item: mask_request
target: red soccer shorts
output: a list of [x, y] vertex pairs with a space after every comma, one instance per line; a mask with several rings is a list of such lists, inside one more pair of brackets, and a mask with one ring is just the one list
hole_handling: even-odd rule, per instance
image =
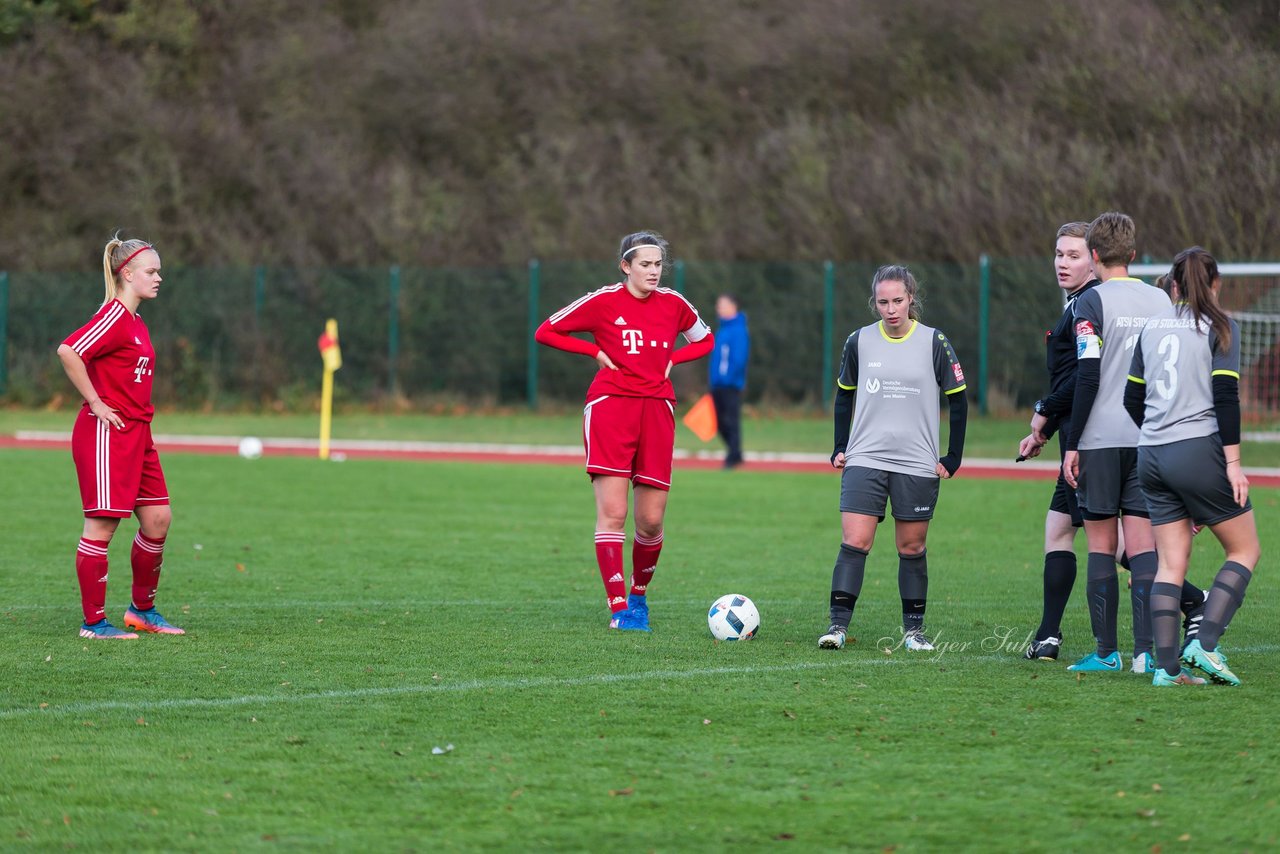
[[167, 505], [169, 497], [158, 453], [153, 443], [149, 422], [126, 421], [127, 430], [121, 431], [105, 425], [86, 408], [82, 408], [72, 431], [72, 455], [76, 467], [85, 517], [128, 517], [141, 505]]
[[584, 445], [586, 453], [586, 470], [588, 474], [631, 478], [632, 482], [666, 490], [670, 488], [675, 431], [674, 411], [671, 402], [664, 399], [608, 395], [587, 403], [584, 412]]

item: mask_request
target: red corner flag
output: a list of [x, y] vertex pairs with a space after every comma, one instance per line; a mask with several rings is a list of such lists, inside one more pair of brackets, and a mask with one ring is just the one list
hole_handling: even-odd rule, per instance
[[323, 362], [325, 370], [331, 372], [340, 369], [342, 365], [342, 360], [338, 337], [337, 321], [331, 319], [327, 321], [325, 332], [318, 338], [318, 346]]
[[715, 438], [718, 426], [713, 399], [710, 394], [704, 394], [689, 410], [683, 417], [682, 421], [701, 441], [708, 442]]

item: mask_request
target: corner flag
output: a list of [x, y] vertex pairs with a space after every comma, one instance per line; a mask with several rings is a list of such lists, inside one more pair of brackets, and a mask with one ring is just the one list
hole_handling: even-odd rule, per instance
[[342, 367], [341, 351], [339, 346], [338, 325], [336, 319], [328, 319], [326, 324], [324, 333], [319, 337], [318, 344], [324, 367], [322, 382], [321, 419], [318, 456], [322, 459], [328, 459], [331, 428], [333, 385], [333, 374]]
[[713, 398], [710, 394], [704, 394], [690, 409], [683, 417], [682, 422], [703, 442], [711, 441], [716, 435], [718, 427]]

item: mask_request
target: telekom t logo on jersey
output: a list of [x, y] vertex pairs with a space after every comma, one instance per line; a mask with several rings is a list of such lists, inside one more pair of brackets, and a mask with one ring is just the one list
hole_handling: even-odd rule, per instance
[[148, 366], [150, 362], [150, 357], [144, 356], [139, 356], [137, 365], [135, 368], [135, 383], [141, 383], [143, 376], [152, 374], [152, 370]]
[[624, 345], [627, 349], [628, 354], [636, 355], [640, 353], [640, 347], [643, 342], [643, 336], [641, 331], [636, 329], [623, 329], [621, 332]]

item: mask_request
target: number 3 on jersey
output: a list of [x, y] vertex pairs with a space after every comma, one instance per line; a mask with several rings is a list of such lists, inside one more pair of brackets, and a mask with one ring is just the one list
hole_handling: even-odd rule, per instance
[[144, 375], [149, 375], [153, 372], [149, 367], [150, 357], [144, 356], [139, 356], [137, 365], [134, 370], [136, 383], [141, 383]]
[[1176, 393], [1178, 382], [1177, 362], [1180, 350], [1180, 341], [1174, 334], [1168, 334], [1161, 339], [1157, 348], [1157, 353], [1165, 359], [1161, 364], [1162, 374], [1155, 379], [1155, 390], [1166, 400], [1171, 399]]

